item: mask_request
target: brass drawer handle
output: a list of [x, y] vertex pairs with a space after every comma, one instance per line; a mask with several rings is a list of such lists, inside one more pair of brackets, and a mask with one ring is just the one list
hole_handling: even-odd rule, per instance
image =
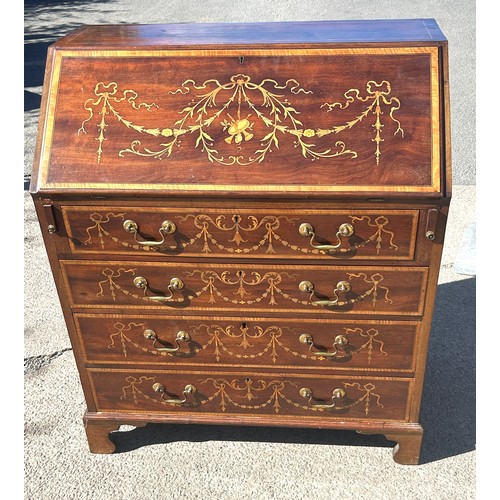
[[124, 230], [129, 233], [134, 235], [134, 240], [139, 244], [143, 246], [154, 247], [160, 246], [164, 244], [165, 240], [165, 235], [169, 235], [174, 233], [177, 229], [176, 225], [174, 222], [167, 220], [163, 221], [159, 230], [159, 232], [162, 237], [161, 241], [149, 241], [145, 240], [139, 241], [137, 237], [139, 233], [139, 229], [138, 225], [135, 221], [131, 220], [126, 220], [123, 224]]
[[341, 388], [337, 388], [332, 391], [332, 404], [316, 403], [311, 389], [307, 388], [301, 388], [299, 392], [300, 396], [309, 400], [309, 405], [314, 408], [326, 409], [335, 408], [346, 408], [340, 404], [345, 396], [345, 390]]
[[173, 298], [173, 295], [176, 290], [181, 290], [184, 286], [184, 282], [180, 279], [175, 277], [171, 279], [167, 289], [170, 293], [170, 295], [160, 296], [147, 296], [146, 294], [149, 288], [148, 281], [143, 277], [139, 276], [133, 279], [133, 283], [135, 287], [139, 288], [144, 290], [144, 294], [149, 300], [159, 302], [163, 301], [167, 301]]
[[184, 397], [183, 399], [177, 398], [167, 399], [165, 396], [167, 391], [163, 385], [159, 383], [155, 383], [152, 387], [155, 392], [161, 394], [161, 400], [167, 403], [179, 405], [186, 403], [189, 394], [193, 394], [197, 392], [197, 390], [195, 386], [191, 384], [186, 385], [183, 391]]
[[[309, 349], [313, 355], [321, 356], [326, 357], [335, 357], [340, 353], [338, 352], [344, 350], [349, 345], [349, 341], [346, 337], [342, 335], [338, 335], [335, 337], [333, 345], [334, 351], [320, 351], [322, 350], [313, 351], [313, 347], [317, 349], [314, 344], [313, 337], [308, 334], [303, 334], [299, 336], [299, 341], [304, 344], [309, 345]], [[344, 357], [343, 355], [339, 357]]]
[[337, 244], [333, 245], [321, 244], [315, 244], [313, 240], [314, 240], [316, 236], [314, 228], [311, 224], [307, 223], [302, 223], [299, 227], [299, 233], [303, 236], [310, 237], [310, 245], [314, 248], [318, 250], [326, 252], [330, 252], [340, 248], [342, 244], [342, 238], [348, 238], [354, 234], [354, 227], [348, 223], [344, 223], [340, 225], [336, 234]]
[[158, 347], [156, 343], [162, 343], [164, 342], [159, 340], [155, 331], [151, 329], [146, 329], [143, 334], [146, 339], [152, 340], [153, 346], [157, 351], [173, 353], [178, 351], [181, 347], [180, 342], [190, 342], [190, 336], [187, 332], [183, 331], [179, 331], [176, 336], [175, 342], [177, 345], [177, 347]]
[[332, 306], [337, 305], [340, 299], [338, 293], [348, 293], [351, 289], [351, 284], [346, 281], [339, 281], [336, 286], [333, 292], [335, 299], [333, 300], [321, 300], [313, 301], [312, 298], [314, 296], [315, 292], [313, 283], [309, 281], [302, 281], [299, 285], [299, 290], [303, 292], [310, 293], [310, 297], [309, 299], [310, 303], [315, 305], [322, 306]]

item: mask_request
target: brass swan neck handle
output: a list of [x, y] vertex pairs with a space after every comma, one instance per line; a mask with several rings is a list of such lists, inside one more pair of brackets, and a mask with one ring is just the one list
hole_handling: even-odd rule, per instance
[[309, 334], [301, 334], [299, 337], [299, 341], [303, 344], [308, 345], [311, 353], [316, 356], [328, 357], [333, 358], [337, 357], [341, 358], [345, 357], [345, 354], [340, 354], [341, 351], [345, 351], [345, 349], [349, 344], [349, 340], [343, 335], [337, 335], [334, 340], [333, 346], [334, 350], [332, 351], [317, 350], [313, 351], [313, 349], [318, 349], [314, 344], [313, 336]]
[[159, 232], [162, 238], [162, 239], [158, 241], [138, 240], [139, 228], [138, 224], [132, 220], [126, 220], [123, 224], [124, 230], [134, 236], [134, 240], [140, 245], [150, 247], [159, 247], [165, 243], [165, 236], [172, 234], [177, 230], [176, 224], [172, 221], [168, 220], [163, 221], [159, 229]]
[[337, 388], [332, 391], [331, 404], [322, 403], [314, 402], [318, 400], [314, 399], [312, 390], [308, 388], [301, 388], [299, 392], [300, 396], [304, 398], [308, 399], [310, 407], [314, 408], [323, 409], [329, 409], [336, 408], [341, 409], [346, 408], [341, 403], [345, 396], [346, 395], [345, 390], [341, 388]]
[[[152, 340], [153, 346], [158, 352], [162, 352], [175, 353], [179, 351], [181, 347], [180, 342], [189, 342], [191, 339], [190, 335], [185, 331], [179, 331], [176, 336], [175, 342], [178, 347], [167, 347], [163, 345], [163, 341], [159, 340], [157, 335], [155, 331], [151, 329], [146, 329], [143, 334], [144, 337], [149, 340]], [[162, 344], [162, 346], [158, 348], [158, 344]]]
[[304, 281], [300, 282], [299, 286], [299, 290], [310, 294], [310, 303], [314, 305], [326, 307], [339, 305], [340, 298], [339, 293], [348, 293], [351, 289], [351, 284], [348, 282], [343, 280], [338, 282], [333, 292], [335, 298], [332, 300], [317, 300], [313, 301], [312, 299], [315, 293], [315, 289], [313, 283], [309, 281]]
[[302, 223], [299, 227], [299, 234], [306, 237], [310, 237], [310, 244], [314, 249], [326, 252], [333, 252], [338, 249], [342, 246], [342, 238], [348, 238], [354, 234], [354, 227], [349, 223], [344, 223], [340, 225], [336, 233], [337, 243], [335, 244], [315, 244], [314, 241], [316, 237], [316, 233], [314, 228], [311, 224], [307, 223]]
[[166, 403], [178, 405], [182, 405], [186, 403], [189, 395], [196, 393], [198, 389], [194, 385], [190, 384], [186, 385], [183, 391], [184, 399], [178, 398], [166, 398], [167, 391], [164, 385], [160, 383], [155, 383], [152, 387], [153, 391], [160, 394], [160, 399]]
[[172, 299], [175, 291], [180, 290], [184, 288], [184, 282], [180, 279], [175, 277], [171, 279], [169, 284], [166, 290], [171, 294], [163, 296], [150, 296], [146, 295], [149, 288], [149, 284], [147, 280], [143, 276], [139, 276], [133, 279], [133, 283], [135, 287], [139, 288], [144, 290], [144, 294], [146, 298], [152, 301], [157, 302], [161, 302], [168, 301]]

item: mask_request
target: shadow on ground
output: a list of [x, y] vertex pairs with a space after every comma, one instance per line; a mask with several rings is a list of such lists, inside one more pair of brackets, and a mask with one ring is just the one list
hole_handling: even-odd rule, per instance
[[[438, 286], [434, 319], [429, 350], [420, 421], [424, 428], [424, 436], [420, 459], [421, 464], [438, 460], [475, 450], [475, 309], [476, 279], [471, 278]], [[360, 435], [353, 431], [340, 431], [308, 429], [198, 425], [149, 424], [145, 427], [125, 432], [111, 433], [111, 439], [115, 442], [117, 453], [130, 451], [148, 445], [181, 441], [195, 442], [210, 441], [231, 441], [359, 446], [390, 447], [394, 445], [381, 435]]]
[[437, 293], [435, 311], [430, 341], [420, 420], [425, 432], [421, 456], [422, 461], [435, 461], [474, 450], [476, 443], [476, 284], [475, 277], [463, 280], [440, 285]]
[[[24, 5], [25, 24], [24, 43], [24, 111], [29, 111], [40, 108], [41, 98], [40, 93], [32, 90], [42, 86], [46, 62], [47, 50], [50, 45], [71, 31], [81, 26], [79, 22], [65, 22], [71, 15], [73, 19], [77, 13], [91, 11], [98, 12], [103, 5], [112, 2], [112, 0], [25, 0]], [[59, 19], [60, 23], [53, 23], [49, 26], [39, 22], [32, 26], [29, 19], [40, 19], [44, 17], [45, 13], [50, 14], [50, 19]], [[106, 22], [104, 15], [102, 23]], [[103, 15], [107, 12], [102, 9]]]

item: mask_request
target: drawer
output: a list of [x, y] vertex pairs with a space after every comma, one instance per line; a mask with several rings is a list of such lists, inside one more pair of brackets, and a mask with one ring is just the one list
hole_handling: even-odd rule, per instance
[[284, 210], [277, 212], [266, 209], [242, 209], [232, 210], [193, 208], [145, 208], [102, 206], [63, 206], [61, 210], [69, 239], [69, 249], [74, 254], [98, 255], [115, 254], [158, 255], [170, 258], [177, 255], [233, 258], [250, 257], [267, 258], [342, 259], [414, 260], [419, 214], [419, 210]]
[[60, 264], [70, 303], [73, 307], [86, 308], [106, 308], [119, 306], [125, 308], [158, 309], [174, 312], [182, 309], [188, 311], [232, 311], [281, 312], [321, 314], [338, 313], [366, 315], [422, 315], [428, 270], [422, 267], [314, 266], [227, 264], [115, 261], [77, 261], [61, 260]]
[[89, 373], [98, 411], [122, 411], [156, 413], [188, 413], [256, 415], [271, 414], [278, 418], [290, 415], [338, 419], [374, 419], [403, 421], [408, 419], [409, 396], [413, 380], [403, 378], [318, 376], [251, 373], [245, 374], [230, 372], [131, 370], [90, 369]]
[[413, 372], [414, 363], [414, 348], [419, 326], [419, 322], [367, 321], [357, 321], [286, 319], [202, 317], [167, 317], [151, 315], [102, 315], [77, 313], [74, 317], [79, 337], [87, 363], [116, 364], [138, 364], [187, 365], [237, 367], [243, 366], [278, 367], [289, 370], [311, 368], [318, 370], [356, 370]]

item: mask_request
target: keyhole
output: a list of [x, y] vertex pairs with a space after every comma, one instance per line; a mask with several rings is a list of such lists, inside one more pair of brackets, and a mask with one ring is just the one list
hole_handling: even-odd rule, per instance
[[243, 64], [244, 60], [244, 56], [239, 56], [239, 60], [240, 64]]
[[247, 329], [247, 325], [248, 326], [246, 322], [244, 322], [241, 324], [241, 328], [245, 330]]
[[234, 215], [233, 218], [233, 222], [238, 223], [240, 222], [240, 217], [238, 215]]

